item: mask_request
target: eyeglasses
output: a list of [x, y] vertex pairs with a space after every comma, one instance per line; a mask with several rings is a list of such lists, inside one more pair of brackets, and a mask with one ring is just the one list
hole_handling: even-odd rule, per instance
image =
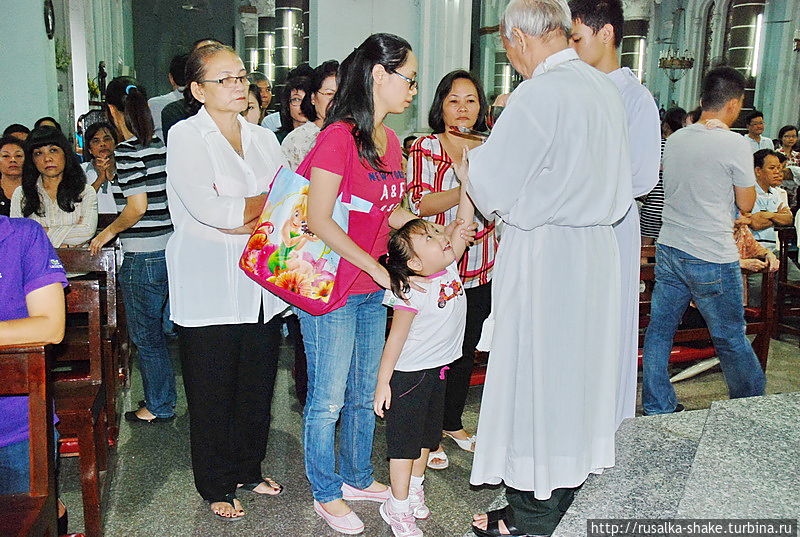
[[249, 84], [249, 76], [250, 75], [246, 74], [241, 76], [231, 76], [219, 79], [207, 80], [202, 80], [198, 83], [216, 83], [220, 85], [225, 88], [233, 88], [240, 84]]
[[393, 73], [409, 83], [409, 91], [413, 91], [417, 86], [417, 81], [414, 79], [407, 77], [404, 75], [396, 71], [393, 72]]

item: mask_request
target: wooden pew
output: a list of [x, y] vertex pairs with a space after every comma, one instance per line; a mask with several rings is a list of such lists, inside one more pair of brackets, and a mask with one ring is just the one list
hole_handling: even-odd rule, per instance
[[[765, 270], [762, 273], [762, 290], [761, 303], [758, 308], [745, 308], [746, 334], [757, 336], [751, 343], [764, 371], [766, 368], [770, 341], [775, 321], [775, 275]], [[680, 329], [676, 332], [673, 342], [673, 349], [669, 363], [679, 363], [714, 357], [716, 353], [710, 341], [710, 334], [707, 328], [692, 328], [690, 329]], [[641, 366], [645, 330], [649, 320], [652, 293], [655, 280], [655, 246], [643, 246], [642, 251], [642, 258], [652, 259], [652, 263], [642, 264], [640, 271], [640, 279], [645, 283], [645, 290], [640, 295], [640, 309], [639, 362]], [[708, 342], [706, 346], [686, 346], [680, 344]]]
[[27, 395], [29, 399], [30, 488], [28, 493], [0, 496], [0, 534], [4, 537], [57, 537], [57, 499], [55, 487], [55, 472], [52, 401], [47, 379], [48, 348], [42, 344], [31, 344], [23, 346], [0, 346], [0, 396]]
[[[800, 281], [788, 279], [788, 273], [789, 263], [793, 263], [789, 257], [789, 243], [792, 241], [796, 242], [797, 236], [796, 228], [792, 226], [776, 226], [780, 243], [779, 259], [780, 263], [777, 280], [777, 295], [776, 299], [777, 307], [775, 330], [775, 336], [779, 338], [782, 333], [800, 335], [800, 327], [797, 323], [797, 319], [800, 318]], [[795, 319], [795, 324], [790, 323], [790, 319]]]
[[[54, 394], [56, 410], [60, 420], [58, 429], [63, 437], [77, 437], [79, 450], [79, 462], [86, 537], [98, 537], [102, 536], [101, 517], [102, 482], [100, 473], [107, 469], [108, 447], [107, 434], [106, 389], [107, 383], [103, 382], [102, 368], [100, 284], [98, 280], [72, 280], [66, 294], [67, 315], [84, 314], [88, 320], [84, 334], [70, 342], [69, 332], [78, 327], [68, 327], [64, 342], [60, 346], [62, 355], [71, 358], [70, 345], [76, 346], [79, 353], [86, 353], [90, 364], [88, 378], [54, 381]], [[84, 347], [83, 340], [89, 343]]]
[[[118, 299], [116, 252], [114, 247], [104, 247], [98, 255], [92, 255], [87, 248], [58, 248], [57, 253], [67, 271], [73, 273], [88, 273], [87, 275], [73, 280], [96, 279], [101, 283], [101, 328], [103, 375], [106, 390], [107, 412], [106, 420], [109, 424], [111, 440], [116, 438], [118, 427], [117, 391], [126, 383], [128, 376], [131, 346], [127, 340], [127, 331], [122, 322], [123, 312], [122, 301]], [[80, 331], [70, 331], [69, 322], [65, 341], [76, 349], [85, 346], [88, 342]]]

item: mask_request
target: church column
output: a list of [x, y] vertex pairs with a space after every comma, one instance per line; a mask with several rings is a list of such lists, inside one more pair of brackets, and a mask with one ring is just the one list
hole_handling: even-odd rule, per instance
[[415, 100], [417, 111], [415, 128], [420, 131], [429, 131], [427, 119], [429, 109], [439, 81], [445, 74], [456, 69], [469, 70], [471, 37], [469, 30], [471, 26], [472, 8], [472, 0], [420, 0], [420, 27], [428, 30], [420, 32], [420, 44], [414, 49], [419, 61], [418, 78], [418, 94]]
[[764, 55], [763, 48], [764, 15], [766, 0], [732, 0], [728, 9], [728, 14], [724, 48], [726, 52], [729, 65], [742, 73], [747, 80], [747, 86], [745, 90], [745, 100], [741, 116], [733, 128], [744, 129], [743, 119], [755, 105], [755, 99], [756, 81], [763, 67], [761, 63]]
[[304, 23], [305, 14], [308, 10], [308, 0], [277, 0], [275, 4], [274, 18], [275, 24], [275, 69], [273, 94], [279, 99], [289, 72], [303, 62], [308, 62], [307, 47], [307, 38], [308, 30]]
[[796, 124], [800, 115], [800, 51], [794, 51], [794, 40], [800, 19], [800, 2], [769, 2], [764, 13], [764, 25], [763, 54], [761, 63], [763, 76], [757, 76], [755, 102], [765, 115], [766, 129], [765, 134], [772, 138], [776, 137], [779, 128], [787, 124]]
[[651, 2], [644, 0], [627, 0], [623, 2], [625, 19], [623, 27], [622, 40], [620, 47], [620, 66], [630, 68], [640, 80], [644, 80], [646, 60], [647, 42], [651, 12]]

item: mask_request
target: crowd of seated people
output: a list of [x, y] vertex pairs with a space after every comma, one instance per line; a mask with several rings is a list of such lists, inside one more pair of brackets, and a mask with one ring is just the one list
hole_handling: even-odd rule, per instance
[[[495, 220], [474, 211], [465, 189], [466, 153], [483, 144], [482, 138], [460, 136], [457, 130], [487, 131], [488, 102], [478, 77], [458, 69], [441, 78], [428, 114], [431, 134], [405, 137], [405, 148], [383, 119], [406, 109], [416, 93], [416, 58], [403, 38], [376, 33], [345, 59], [325, 61], [314, 69], [305, 64], [289, 73], [277, 112], [268, 114], [273, 84], [260, 73], [248, 73], [236, 51], [214, 39], [199, 39], [188, 53], [174, 56], [167, 75], [172, 91], [149, 99], [146, 89], [131, 77], [116, 77], [104, 91], [107, 120], [87, 127], [81, 157], [56, 119], [44, 116], [30, 128], [14, 123], [0, 137], [0, 245], [9, 232], [30, 236], [33, 286], [14, 291], [22, 309], [0, 316], [0, 343], [60, 339], [64, 318], [38, 312], [63, 298], [64, 270], [46, 270], [58, 265], [54, 248], [81, 247], [95, 254], [109, 244], [121, 250], [120, 280], [129, 333], [137, 351], [146, 398], [124, 415], [131, 424], [149, 426], [174, 420], [177, 396], [175, 378], [162, 319], [170, 316], [178, 327], [178, 343], [190, 418], [192, 468], [196, 488], [216, 517], [237, 518], [246, 515], [236, 493], [281, 494], [283, 485], [261, 473], [269, 432], [281, 326], [286, 323], [294, 344], [297, 397], [304, 406], [305, 463], [317, 514], [336, 531], [356, 534], [364, 526], [346, 502], [362, 499], [389, 503], [382, 513], [396, 535], [418, 535], [413, 517], [427, 517], [423, 490], [424, 468], [444, 470], [449, 464], [443, 438], [472, 453], [479, 439], [461, 421], [478, 338], [492, 306], [492, 278], [499, 241]], [[748, 373], [728, 380], [731, 397], [763, 394], [764, 378], [753, 372], [754, 358], [743, 335], [725, 332], [741, 318], [741, 272], [777, 271], [775, 226], [792, 225], [800, 173], [797, 126], [782, 126], [775, 141], [764, 136], [764, 115], [756, 110], [746, 115], [744, 139], [729, 129], [739, 116], [741, 80], [732, 69], [718, 68], [705, 80], [703, 106], [689, 113], [676, 107], [660, 118], [662, 164], [657, 185], [640, 199], [643, 244], [658, 244], [657, 275], [684, 283], [698, 266], [722, 265], [727, 272], [718, 298], [705, 296], [689, 283], [676, 299], [662, 285], [653, 296], [653, 318], [645, 342], [644, 412], [652, 415], [682, 409], [665, 380], [666, 360], [680, 315], [664, 304], [691, 303], [703, 314], [716, 341], [738, 345], [725, 359]], [[385, 289], [419, 290], [415, 282], [444, 275], [426, 270], [414, 233], [445, 244], [445, 230], [456, 245], [464, 232], [472, 246], [444, 272], [453, 280], [461, 337], [448, 364], [436, 364], [444, 392], [431, 419], [422, 424], [437, 434], [388, 439], [402, 465], [393, 464], [391, 488], [374, 480], [372, 470], [373, 400], [386, 327]], [[302, 219], [314, 240], [322, 240], [360, 270], [343, 309], [317, 316], [294, 309], [246, 277], [238, 267], [239, 257], [264, 207], [269, 184], [281, 166], [300, 171], [313, 184]], [[343, 231], [329, 214], [345, 177], [352, 191], [387, 210], [366, 222], [363, 229]], [[406, 231], [407, 241], [395, 240], [393, 254], [407, 256], [400, 269], [387, 258], [390, 228]], [[25, 439], [7, 427], [0, 430], [0, 451]], [[707, 189], [700, 181], [724, 168], [734, 170]], [[410, 335], [421, 329], [409, 315], [395, 314]], [[697, 150], [703, 148], [716, 157], [699, 167]], [[342, 416], [342, 445], [336, 444], [334, 424]], [[395, 363], [388, 363], [379, 377], [388, 383]], [[758, 284], [752, 278], [750, 300], [757, 300]], [[407, 362], [399, 347], [391, 358]], [[375, 176], [383, 177], [382, 189], [374, 189]], [[4, 247], [0, 263], [15, 251]], [[687, 220], [697, 225], [685, 234]]]

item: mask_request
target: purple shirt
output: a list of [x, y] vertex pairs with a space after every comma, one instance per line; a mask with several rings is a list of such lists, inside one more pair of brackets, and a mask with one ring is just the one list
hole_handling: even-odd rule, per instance
[[[54, 283], [60, 283], [66, 288], [67, 282], [64, 269], [42, 227], [35, 221], [23, 218], [10, 218], [0, 215], [0, 298], [0, 321], [5, 321], [29, 317], [26, 302], [26, 295], [38, 289]], [[28, 439], [29, 434], [27, 397], [9, 397], [0, 397], [0, 447]]]

